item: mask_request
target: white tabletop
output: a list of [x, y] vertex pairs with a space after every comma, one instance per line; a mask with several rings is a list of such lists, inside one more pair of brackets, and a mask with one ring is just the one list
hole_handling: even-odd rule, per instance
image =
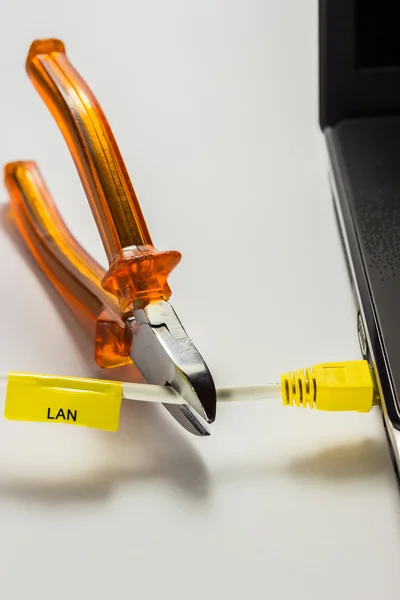
[[[58, 130], [24, 72], [25, 53], [34, 37], [57, 36], [65, 41], [70, 58], [96, 92], [119, 143], [157, 247], [180, 250], [185, 258], [172, 276], [173, 303], [184, 324], [212, 370], [217, 385], [260, 383], [276, 379], [280, 372], [323, 361], [359, 358], [355, 310], [336, 226], [327, 179], [323, 140], [318, 128], [317, 21], [316, 1], [206, 0], [59, 2], [8, 2], [0, 24], [1, 109], [0, 114], [0, 163], [18, 159], [36, 159], [63, 215], [77, 238], [104, 264], [102, 247], [69, 153]], [[208, 440], [193, 437], [175, 424], [164, 409], [131, 403], [123, 406], [120, 432], [111, 434], [60, 425], [40, 425], [0, 421], [0, 587], [4, 600], [52, 600], [125, 598], [191, 600], [215, 599], [398, 600], [400, 591], [400, 499], [379, 414], [325, 414], [280, 407], [279, 402], [222, 405]], [[1, 316], [0, 369], [93, 376], [92, 345], [31, 260], [3, 211], [0, 240]]]

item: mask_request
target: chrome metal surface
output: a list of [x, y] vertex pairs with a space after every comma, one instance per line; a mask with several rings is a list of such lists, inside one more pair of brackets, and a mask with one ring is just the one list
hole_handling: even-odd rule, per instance
[[174, 418], [187, 429], [193, 433], [200, 436], [209, 435], [207, 424], [214, 422], [216, 411], [216, 392], [211, 373], [200, 354], [186, 333], [172, 306], [167, 301], [161, 301], [133, 312], [134, 317], [130, 323], [133, 335], [131, 358], [148, 383], [160, 385], [170, 385], [181, 395], [184, 401], [181, 405], [164, 405]]
[[357, 329], [360, 346], [361, 351], [364, 358], [368, 357], [367, 356], [367, 341], [364, 324], [363, 325], [362, 317], [360, 312], [358, 312], [357, 321]]

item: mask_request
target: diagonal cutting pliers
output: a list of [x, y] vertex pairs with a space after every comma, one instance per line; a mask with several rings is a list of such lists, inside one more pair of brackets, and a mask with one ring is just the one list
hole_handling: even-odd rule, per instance
[[18, 229], [44, 272], [82, 324], [94, 337], [96, 363], [104, 369], [134, 363], [148, 384], [171, 385], [182, 397], [182, 405], [164, 405], [178, 422], [193, 433], [203, 436], [209, 434], [207, 424], [214, 422], [216, 411], [216, 391], [210, 371], [197, 349], [187, 334], [169, 301], [172, 294], [166, 279], [182, 257], [178, 251], [159, 251], [154, 246], [133, 187], [109, 125], [93, 93], [68, 60], [64, 45], [59, 39], [35, 40], [30, 49], [26, 64], [28, 75], [56, 121], [70, 150], [97, 225], [109, 262], [109, 268], [106, 272], [80, 245], [69, 231], [57, 210], [36, 164], [28, 161], [8, 163], [5, 168], [5, 182]]

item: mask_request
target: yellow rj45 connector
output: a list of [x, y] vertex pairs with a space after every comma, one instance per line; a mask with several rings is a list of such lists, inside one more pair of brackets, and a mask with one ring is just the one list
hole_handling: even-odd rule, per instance
[[368, 362], [364, 360], [337, 363], [325, 363], [303, 370], [281, 375], [281, 392], [284, 405], [315, 408], [319, 410], [330, 411], [348, 411], [369, 412], [374, 404], [379, 404], [378, 396], [372, 373]]

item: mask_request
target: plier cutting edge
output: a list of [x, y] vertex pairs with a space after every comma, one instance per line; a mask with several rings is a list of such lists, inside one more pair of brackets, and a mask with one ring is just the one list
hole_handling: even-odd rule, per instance
[[200, 436], [209, 435], [208, 424], [214, 421], [216, 414], [216, 391], [210, 371], [197, 349], [187, 334], [169, 301], [171, 294], [167, 279], [171, 271], [180, 262], [181, 254], [176, 251], [159, 251], [154, 246], [133, 187], [109, 125], [93, 93], [68, 60], [63, 42], [55, 39], [36, 40], [30, 48], [26, 64], [28, 75], [59, 126], [72, 155], [93, 214], [109, 261], [109, 268], [106, 272], [79, 244], [65, 225], [34, 162], [13, 162], [5, 166], [5, 181], [16, 223], [26, 243], [44, 272], [85, 328], [94, 335], [96, 363], [101, 367], [108, 368], [134, 363], [148, 384], [171, 385], [182, 397], [182, 405], [164, 405], [175, 419], [189, 431]]

